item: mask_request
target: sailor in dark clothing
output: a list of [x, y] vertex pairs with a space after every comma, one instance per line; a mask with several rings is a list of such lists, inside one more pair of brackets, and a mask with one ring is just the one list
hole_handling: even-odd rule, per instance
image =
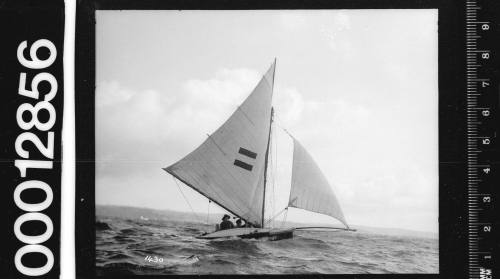
[[234, 224], [229, 220], [230, 218], [230, 216], [226, 214], [225, 214], [222, 219], [222, 222], [220, 224], [220, 230], [222, 230], [234, 228]]
[[236, 222], [236, 227], [239, 228], [245, 227], [246, 226], [242, 225], [242, 220], [240, 219], [239, 218]]

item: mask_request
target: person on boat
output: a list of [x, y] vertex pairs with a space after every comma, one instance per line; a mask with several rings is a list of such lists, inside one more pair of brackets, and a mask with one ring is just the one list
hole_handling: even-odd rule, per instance
[[236, 222], [236, 227], [239, 228], [245, 227], [245, 225], [242, 225], [242, 220], [240, 219], [239, 218]]
[[230, 216], [226, 214], [225, 214], [222, 219], [222, 222], [220, 224], [220, 230], [223, 230], [230, 229], [234, 228], [234, 224], [229, 220], [230, 218]]

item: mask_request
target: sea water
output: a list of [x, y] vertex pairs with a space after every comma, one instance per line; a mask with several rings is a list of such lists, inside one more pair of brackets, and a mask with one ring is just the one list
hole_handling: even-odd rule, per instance
[[438, 238], [431, 238], [387, 235], [364, 232], [326, 231], [296, 231], [293, 238], [277, 241], [238, 239], [210, 240], [197, 239], [196, 236], [213, 228], [200, 223], [160, 220], [142, 218], [130, 219], [119, 217], [98, 217], [96, 225], [96, 267], [98, 275], [125, 274], [148, 275], [177, 274], [293, 274], [322, 273], [336, 274], [387, 273], [438, 273]]

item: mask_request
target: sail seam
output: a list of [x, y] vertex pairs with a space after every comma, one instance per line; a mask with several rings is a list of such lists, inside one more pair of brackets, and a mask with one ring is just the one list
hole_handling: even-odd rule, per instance
[[226, 154], [218, 145], [215, 141], [210, 134], [207, 134], [208, 137], [221, 152], [225, 157], [226, 155]]
[[254, 123], [243, 110], [242, 108], [241, 110], [241, 106], [238, 106], [238, 109], [241, 113], [242, 111], [242, 113], [249, 122], [254, 126], [256, 125]]
[[[242, 138], [245, 142], [245, 143], [248, 147], [252, 146], [252, 142], [258, 142], [259, 140], [251, 133], [250, 132], [250, 137], [244, 136], [242, 134]], [[250, 129], [246, 126], [242, 129], [248, 130]], [[239, 115], [236, 115], [240, 118], [243, 118]], [[231, 134], [234, 134], [233, 130], [232, 132], [231, 130]], [[241, 123], [244, 125], [246, 124]]]

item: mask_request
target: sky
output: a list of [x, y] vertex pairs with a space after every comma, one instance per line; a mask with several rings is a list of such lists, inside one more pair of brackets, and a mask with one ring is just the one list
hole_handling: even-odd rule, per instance
[[[174, 163], [196, 148], [225, 121], [249, 94], [276, 57], [277, 60], [273, 104], [276, 114], [273, 143], [273, 184], [268, 192], [267, 217], [272, 216], [286, 206], [290, 185], [292, 143], [283, 130], [290, 132], [309, 152], [332, 185], [349, 224], [438, 232], [438, 49], [437, 10], [295, 10], [255, 11], [96, 11], [96, 203], [103, 205], [122, 205], [205, 213], [208, 209], [208, 199], [181, 183], [177, 186], [172, 177], [161, 169]], [[288, 213], [288, 220], [302, 222], [337, 222], [332, 218], [291, 208]], [[212, 204], [209, 212], [225, 212]]]

